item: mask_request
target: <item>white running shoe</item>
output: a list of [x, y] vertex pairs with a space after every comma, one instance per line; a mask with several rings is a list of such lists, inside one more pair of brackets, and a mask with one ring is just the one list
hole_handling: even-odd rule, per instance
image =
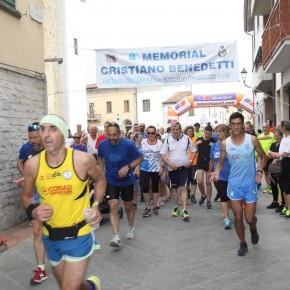
[[113, 238], [110, 242], [109, 246], [111, 247], [109, 248], [116, 249], [121, 248], [122, 244], [121, 246], [121, 241], [119, 235], [120, 234], [115, 234]]
[[134, 227], [129, 226], [127, 232], [126, 238], [129, 239], [134, 239], [135, 238], [134, 229], [135, 231]]

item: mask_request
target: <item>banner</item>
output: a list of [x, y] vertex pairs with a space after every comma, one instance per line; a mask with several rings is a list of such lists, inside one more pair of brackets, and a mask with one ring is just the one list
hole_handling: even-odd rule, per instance
[[96, 50], [96, 64], [97, 70], [96, 83], [98, 88], [132, 88], [148, 86], [163, 86], [187, 84], [239, 82], [239, 74], [236, 42], [224, 42], [226, 43], [204, 44], [199, 44], [191, 46], [179, 47], [124, 49], [112, 49]]
[[224, 94], [200, 95], [193, 95], [186, 97], [182, 99], [169, 109], [167, 113], [167, 126], [174, 122], [178, 121], [178, 117], [193, 108], [211, 107], [232, 106], [240, 107], [245, 110], [251, 114], [254, 114], [253, 108], [254, 104], [253, 99], [242, 94], [236, 93], [228, 93]]

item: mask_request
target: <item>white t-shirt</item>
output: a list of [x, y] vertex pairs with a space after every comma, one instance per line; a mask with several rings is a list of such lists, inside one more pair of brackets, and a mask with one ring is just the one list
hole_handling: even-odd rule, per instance
[[163, 145], [161, 141], [157, 140], [156, 144], [150, 145], [147, 141], [147, 139], [143, 139], [141, 143], [141, 151], [144, 157], [144, 158], [140, 166], [140, 170], [148, 172], [159, 172], [161, 164], [160, 151]]
[[88, 153], [93, 154], [98, 152], [98, 151], [95, 147], [96, 142], [97, 138], [96, 136], [96, 139], [93, 139], [90, 134], [88, 134], [87, 145]]
[[[196, 150], [195, 146], [193, 144], [191, 139], [186, 135], [182, 134], [180, 138], [178, 139], [174, 138], [173, 135], [171, 135], [165, 139], [165, 140], [161, 149], [160, 154], [167, 155], [168, 158], [170, 162], [176, 165], [177, 167], [182, 166], [183, 166], [191, 161], [190, 160], [188, 156], [188, 150], [189, 150], [194, 153]], [[170, 172], [172, 169], [169, 168]]]
[[66, 148], [70, 148], [72, 144], [73, 146], [74, 142], [74, 138], [70, 137], [71, 138], [67, 138], [65, 141], [65, 146]]
[[281, 141], [279, 149], [279, 153], [288, 153], [288, 157], [290, 157], [290, 135], [287, 137], [283, 137]]

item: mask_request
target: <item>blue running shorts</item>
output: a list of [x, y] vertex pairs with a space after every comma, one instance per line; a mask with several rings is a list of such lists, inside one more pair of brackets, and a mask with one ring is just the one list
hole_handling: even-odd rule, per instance
[[249, 186], [239, 187], [238, 187], [228, 184], [227, 193], [227, 195], [229, 199], [234, 201], [239, 200], [244, 200], [244, 202], [249, 203], [257, 202], [259, 195], [258, 196], [257, 184], [255, 183]]
[[46, 251], [47, 256], [50, 262], [53, 267], [57, 266], [62, 260], [72, 262], [77, 262], [85, 259], [92, 255], [94, 248], [94, 242], [95, 238], [93, 233], [89, 233], [89, 234], [81, 236], [75, 239], [62, 240], [58, 241], [54, 241], [50, 240], [48, 236], [43, 235], [43, 239]]

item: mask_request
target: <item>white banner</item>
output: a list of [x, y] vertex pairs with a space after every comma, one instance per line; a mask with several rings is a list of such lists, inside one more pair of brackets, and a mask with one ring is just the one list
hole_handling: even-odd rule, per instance
[[239, 82], [239, 74], [236, 42], [225, 42], [227, 43], [204, 44], [200, 44], [182, 47], [176, 47], [133, 49], [108, 49], [96, 50], [97, 70], [97, 78], [96, 83], [98, 88], [132, 88], [146, 86], [163, 86], [187, 84]]

